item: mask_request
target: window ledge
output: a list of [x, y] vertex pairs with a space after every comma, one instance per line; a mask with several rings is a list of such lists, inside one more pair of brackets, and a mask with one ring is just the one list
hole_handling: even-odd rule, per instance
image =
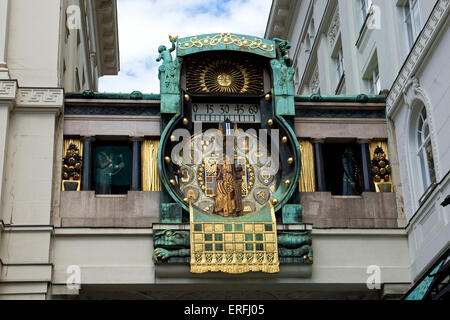
[[367, 25], [367, 24], [369, 17], [373, 14], [372, 7], [367, 14], [365, 19], [361, 27], [356, 44], [354, 45], [359, 48], [364, 37], [368, 30]]
[[338, 95], [342, 89], [343, 82], [345, 81], [345, 72], [343, 72], [341, 76], [335, 91], [335, 95]]
[[419, 206], [422, 206], [427, 200], [433, 192], [436, 187], [437, 187], [437, 183], [431, 183], [421, 197], [420, 196], [419, 202]]
[[362, 197], [362, 195], [332, 195], [331, 198], [334, 199], [361, 199]]
[[98, 198], [127, 198], [127, 194], [109, 194], [111, 195], [107, 194], [96, 194], [95, 197]]

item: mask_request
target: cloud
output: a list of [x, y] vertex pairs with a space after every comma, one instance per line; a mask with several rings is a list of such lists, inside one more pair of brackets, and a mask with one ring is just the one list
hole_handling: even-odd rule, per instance
[[185, 0], [181, 1], [169, 0], [118, 0], [119, 49], [121, 70], [118, 76], [105, 76], [99, 79], [99, 91], [106, 92], [130, 92], [137, 90], [146, 93], [159, 93], [158, 68], [159, 64], [155, 61], [158, 55], [157, 49], [160, 44], [170, 45], [168, 35], [184, 37], [208, 33], [227, 32], [252, 35], [263, 37], [266, 26], [272, 0]]

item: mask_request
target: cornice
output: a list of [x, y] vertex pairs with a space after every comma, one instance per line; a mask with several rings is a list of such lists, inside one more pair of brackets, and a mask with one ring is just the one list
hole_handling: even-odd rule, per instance
[[31, 111], [38, 112], [54, 112], [58, 113], [63, 109], [64, 91], [62, 88], [43, 88], [19, 87], [17, 80], [0, 80], [0, 101], [7, 101], [11, 110], [13, 107], [15, 112]]
[[390, 117], [395, 111], [401, 98], [402, 98], [407, 86], [410, 82], [411, 77], [413, 77], [419, 66], [421, 61], [423, 60], [432, 46], [435, 39], [445, 22], [450, 10], [450, 0], [439, 0], [436, 4], [431, 13], [429, 18], [414, 45], [409, 55], [401, 69], [393, 85], [387, 98], [387, 116]]
[[0, 80], [0, 100], [14, 100], [16, 96], [18, 86], [16, 80]]
[[64, 93], [63, 89], [59, 88], [19, 88], [17, 92], [14, 111], [19, 112], [27, 112], [31, 111], [40, 112], [47, 112], [58, 113], [62, 111], [63, 107]]
[[100, 75], [117, 75], [120, 69], [119, 52], [118, 27], [117, 16], [117, 4], [116, 0], [99, 0], [94, 2], [94, 6], [96, 26], [96, 33], [99, 52], [98, 57], [100, 61]]

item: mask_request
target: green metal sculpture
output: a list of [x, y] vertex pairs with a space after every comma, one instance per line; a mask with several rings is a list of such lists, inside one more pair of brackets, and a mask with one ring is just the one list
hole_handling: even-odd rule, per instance
[[164, 230], [155, 233], [154, 238], [154, 247], [155, 247], [152, 259], [154, 263], [157, 262], [168, 262], [170, 259], [170, 262], [184, 262], [190, 255], [190, 236], [189, 231], [169, 230]]
[[294, 116], [295, 114], [294, 92], [293, 77], [295, 71], [291, 66], [291, 62], [288, 56], [288, 52], [291, 46], [290, 47], [290, 42], [276, 38], [274, 40], [278, 46], [278, 50], [277, 59], [272, 59], [270, 63], [273, 73], [273, 92], [275, 99], [276, 115]]
[[[190, 236], [189, 231], [179, 230], [165, 230], [154, 233], [154, 251], [152, 259], [154, 263], [188, 263], [190, 256]], [[312, 241], [310, 231], [288, 231], [290, 232], [280, 231], [277, 236], [279, 257], [281, 261], [285, 263], [312, 263], [313, 259], [313, 251], [311, 245]]]
[[168, 36], [172, 44], [171, 48], [167, 49], [165, 45], [160, 45], [158, 49], [159, 55], [156, 61], [158, 62], [163, 60], [163, 64], [158, 67], [158, 77], [160, 81], [161, 107], [161, 113], [176, 113], [180, 111], [180, 90], [179, 86], [180, 76], [181, 58], [172, 59], [171, 52], [175, 51], [176, 45], [177, 37]]

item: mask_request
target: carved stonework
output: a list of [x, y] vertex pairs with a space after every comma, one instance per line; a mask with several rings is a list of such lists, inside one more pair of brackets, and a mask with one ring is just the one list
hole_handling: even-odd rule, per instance
[[328, 33], [328, 37], [330, 44], [331, 47], [333, 47], [340, 31], [340, 18], [339, 11], [337, 8], [336, 11], [329, 28]]
[[413, 102], [416, 98], [418, 94], [418, 90], [420, 86], [419, 81], [416, 77], [412, 77], [407, 83], [404, 88], [403, 92], [405, 101], [410, 108]]
[[7, 81], [0, 81], [0, 99], [10, 100], [15, 98], [16, 96], [17, 86], [17, 82], [15, 81], [5, 80]]
[[18, 90], [18, 96], [16, 104], [18, 106], [39, 106], [43, 107], [48, 106], [55, 106], [55, 107], [63, 105], [63, 89], [50, 89], [26, 88], [22, 88]]
[[409, 80], [413, 71], [414, 71], [420, 60], [427, 53], [439, 31], [442, 24], [445, 23], [445, 18], [450, 8], [450, 0], [439, 0], [433, 10], [423, 30], [416, 41], [411, 53], [401, 70], [393, 86], [387, 99], [386, 105], [388, 117], [392, 114], [395, 108], [398, 104], [398, 101], [404, 91], [404, 88]]
[[316, 66], [313, 73], [311, 77], [310, 84], [309, 86], [311, 90], [311, 94], [314, 94], [319, 93], [320, 87], [320, 83], [319, 76], [318, 67]]

